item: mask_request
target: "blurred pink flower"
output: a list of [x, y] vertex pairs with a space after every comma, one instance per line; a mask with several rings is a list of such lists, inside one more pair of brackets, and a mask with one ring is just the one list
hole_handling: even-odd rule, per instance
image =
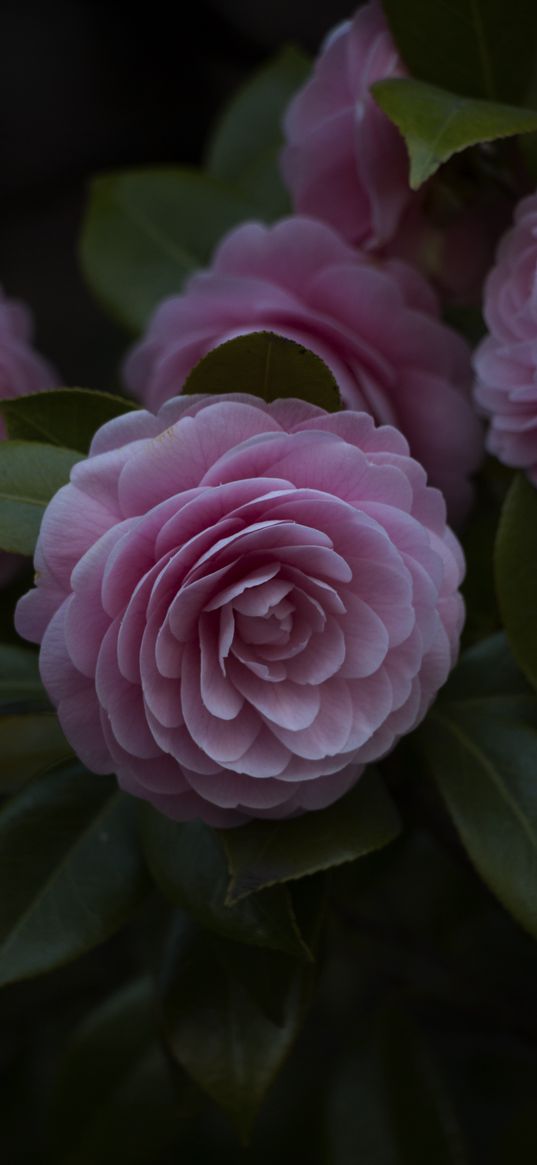
[[368, 90], [376, 80], [405, 75], [406, 71], [399, 56], [379, 3], [372, 0], [357, 11], [353, 19], [335, 28], [326, 41], [316, 62], [311, 77], [291, 102], [284, 121], [286, 143], [281, 156], [281, 169], [297, 212], [314, 216], [336, 227], [347, 240], [368, 249], [378, 249], [394, 238], [406, 209], [420, 198], [410, 188], [408, 180], [408, 157], [402, 136], [378, 106]]
[[[58, 379], [53, 369], [31, 346], [32, 332], [31, 316], [27, 308], [19, 302], [7, 299], [0, 290], [0, 398], [11, 398], [55, 387], [58, 383]], [[7, 586], [23, 561], [20, 556], [0, 552], [0, 587]], [[0, 439], [5, 438], [6, 432], [4, 421], [0, 415]]]
[[183, 294], [164, 301], [156, 311], [141, 342], [132, 351], [125, 365], [126, 386], [152, 410], [180, 391], [190, 370], [210, 349], [232, 337], [249, 331], [270, 330], [302, 343], [321, 357], [334, 373], [344, 403], [350, 408], [368, 411], [379, 423], [392, 423], [406, 435], [413, 455], [424, 464], [432, 484], [444, 491], [451, 520], [459, 521], [473, 498], [469, 475], [477, 468], [482, 450], [481, 427], [474, 413], [470, 396], [471, 374], [469, 350], [461, 337], [440, 320], [434, 291], [417, 271], [398, 260], [371, 260], [345, 243], [326, 224], [295, 216], [270, 228], [250, 223], [231, 231], [218, 248], [211, 268], [191, 278]]
[[501, 241], [494, 266], [485, 285], [484, 313], [489, 333], [477, 348], [474, 359], [477, 381], [475, 398], [491, 420], [486, 446], [506, 465], [526, 469], [531, 480], [537, 485], [537, 193], [522, 200], [517, 209], [514, 224]]
[[59, 491], [45, 512], [36, 553], [37, 585], [17, 606], [18, 633], [41, 644], [41, 674], [68, 740], [87, 766], [98, 772], [116, 771], [121, 787], [181, 821], [198, 816], [216, 827], [238, 824], [250, 817], [285, 817], [331, 804], [356, 782], [364, 764], [383, 755], [420, 721], [455, 660], [464, 610], [458, 587], [464, 570], [460, 547], [445, 523], [445, 504], [439, 492], [427, 486], [424, 469], [409, 457], [406, 441], [393, 427], [376, 428], [367, 413], [330, 414], [300, 401], [286, 400], [267, 405], [253, 396], [185, 397], [169, 401], [158, 414], [130, 413], [107, 424], [96, 434], [88, 458], [73, 467], [70, 483]]
[[[60, 383], [52, 367], [32, 348], [32, 326], [30, 313], [22, 303], [5, 298], [0, 289], [0, 397], [15, 397], [55, 387]], [[5, 435], [3, 423], [0, 418], [0, 434]]]

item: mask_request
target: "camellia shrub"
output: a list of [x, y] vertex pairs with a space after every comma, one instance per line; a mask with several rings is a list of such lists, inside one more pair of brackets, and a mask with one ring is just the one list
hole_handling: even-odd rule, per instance
[[537, 8], [527, 0], [427, 4], [414, 0], [370, 0], [328, 36], [315, 61], [284, 47], [231, 99], [208, 144], [204, 168], [125, 169], [94, 178], [79, 246], [85, 279], [103, 308], [128, 328], [115, 392], [67, 387], [33, 347], [29, 313], [5, 295], [0, 301], [0, 568], [5, 612], [0, 629], [0, 1047], [6, 1073], [0, 1103], [7, 1165], [37, 1160], [62, 1165], [223, 1165], [304, 1162], [311, 1165], [522, 1165], [536, 1159], [537, 1041], [537, 199]]

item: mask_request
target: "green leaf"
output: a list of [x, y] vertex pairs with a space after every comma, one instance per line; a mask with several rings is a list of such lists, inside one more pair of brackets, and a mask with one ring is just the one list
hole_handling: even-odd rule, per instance
[[264, 331], [246, 334], [226, 342], [211, 350], [191, 371], [183, 387], [183, 393], [195, 394], [202, 393], [219, 394], [227, 392], [241, 392], [254, 394], [269, 402], [285, 397], [298, 397], [330, 411], [337, 411], [341, 406], [337, 385], [332, 373], [320, 358], [305, 347], [280, 335]]
[[354, 789], [341, 800], [324, 810], [308, 813], [299, 818], [278, 822], [253, 822], [238, 829], [222, 831], [231, 877], [228, 900], [233, 903], [263, 888], [289, 881], [354, 860], [387, 844], [399, 834], [401, 825], [396, 808], [375, 770], [370, 767], [358, 781]]
[[517, 103], [524, 98], [531, 79], [537, 35], [537, 11], [533, 0], [442, 0], [441, 4], [425, 0], [383, 0], [383, 8], [402, 56], [413, 76], [465, 95]]
[[537, 130], [537, 112], [526, 109], [463, 97], [420, 81], [404, 78], [394, 78], [374, 83], [371, 91], [378, 104], [400, 131], [405, 139], [410, 159], [410, 186], [416, 190], [446, 161], [454, 154], [470, 146], [500, 138], [531, 132]]
[[61, 486], [68, 481], [71, 468], [81, 457], [80, 453], [73, 450], [34, 442], [16, 441], [2, 441], [0, 445], [0, 549], [32, 556], [46, 505]]
[[358, 1161], [368, 1165], [437, 1165], [466, 1165], [467, 1157], [457, 1117], [431, 1051], [420, 1031], [410, 1017], [395, 1009], [389, 1009], [367, 1037], [358, 1038], [358, 1047], [352, 1059], [340, 1069], [328, 1101], [327, 1158], [332, 1165], [355, 1165]]
[[62, 1058], [49, 1112], [50, 1139], [53, 1158], [57, 1165], [113, 1165], [120, 1161], [125, 1165], [145, 1165], [167, 1146], [178, 1131], [180, 1111], [175, 1098], [169, 1071], [160, 1044], [155, 1002], [150, 981], [143, 978], [120, 989], [87, 1016], [72, 1036]]
[[224, 847], [218, 835], [198, 820], [184, 825], [172, 821], [148, 806], [144, 806], [142, 813], [142, 834], [145, 857], [153, 877], [160, 889], [170, 901], [186, 910], [199, 924], [228, 938], [262, 947], [269, 947], [303, 958], [312, 957], [298, 929], [289, 893], [284, 887], [267, 890], [235, 906], [226, 905], [226, 895], [229, 878]]
[[44, 713], [0, 716], [0, 792], [12, 791], [36, 774], [44, 772], [49, 768], [72, 755], [72, 751], [62, 732], [56, 717], [52, 712]]
[[241, 196], [215, 179], [192, 170], [173, 168], [119, 171], [94, 180], [81, 241], [81, 258], [84, 274], [91, 288], [109, 312], [136, 333], [144, 327], [151, 312], [162, 298], [180, 292], [185, 278], [196, 268], [207, 263], [216, 244], [227, 230], [251, 215], [251, 208]]
[[468, 1161], [459, 1124], [437, 1065], [426, 1040], [409, 1015], [392, 1008], [385, 1016], [382, 1035], [382, 1045], [384, 1076], [392, 1126], [401, 1161], [405, 1165], [429, 1165], [434, 1161], [436, 1165], [464, 1165]]
[[286, 47], [274, 58], [260, 69], [234, 96], [219, 121], [209, 147], [207, 158], [207, 170], [214, 177], [233, 184], [247, 197], [264, 217], [271, 219], [285, 214], [289, 209], [289, 198], [279, 175], [278, 156], [283, 141], [282, 121], [286, 108], [297, 89], [306, 81], [310, 68], [310, 62], [304, 54], [291, 47]]
[[514, 654], [519, 664], [533, 685], [537, 688], [537, 491], [522, 474], [515, 478], [503, 506], [495, 547], [496, 586], [499, 604], [505, 628]]
[[74, 959], [115, 932], [124, 923], [138, 903], [146, 885], [136, 834], [135, 809], [131, 799], [118, 792], [115, 780], [86, 773], [77, 762], [57, 768], [26, 786], [3, 807], [0, 813], [0, 885], [5, 888], [0, 898], [0, 985], [42, 973]]
[[522, 926], [537, 938], [537, 700], [511, 658], [504, 636], [499, 634], [479, 644], [465, 654], [416, 737], [471, 859], [485, 882]]
[[[281, 1023], [272, 1022], [255, 1003], [243, 980], [234, 974], [222, 952], [222, 941], [184, 924], [176, 931], [163, 985], [165, 1036], [172, 1055], [193, 1080], [230, 1116], [245, 1142], [260, 1105], [291, 1046], [300, 1026], [309, 988], [309, 975], [304, 973], [300, 965], [291, 963], [291, 973], [287, 981]], [[252, 956], [257, 966], [260, 953], [245, 947], [241, 953], [246, 961]]]
[[0, 644], [0, 708], [3, 712], [10, 711], [14, 712], [22, 708], [50, 708], [49, 701], [40, 679], [37, 652], [21, 646], [8, 644]]
[[44, 442], [87, 453], [93, 436], [97, 429], [106, 422], [137, 407], [125, 398], [103, 392], [76, 388], [47, 391], [7, 400], [0, 400], [0, 412], [6, 423], [10, 439]]

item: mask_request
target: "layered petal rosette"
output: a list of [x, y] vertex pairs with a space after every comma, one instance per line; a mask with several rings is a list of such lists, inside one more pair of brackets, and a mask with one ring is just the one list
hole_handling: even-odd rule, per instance
[[488, 334], [477, 348], [474, 359], [477, 381], [475, 392], [476, 400], [490, 419], [487, 446], [504, 464], [525, 469], [533, 483], [537, 485], [537, 193], [521, 201], [516, 212], [514, 225], [501, 241], [494, 266], [485, 285], [484, 311]]
[[445, 523], [445, 505], [439, 492], [427, 486], [423, 468], [409, 457], [406, 441], [393, 427], [376, 428], [368, 414], [329, 413], [290, 399], [268, 405], [250, 396], [178, 397], [155, 415], [137, 411], [106, 424], [95, 436], [89, 456], [73, 468], [70, 483], [58, 492], [45, 513], [36, 553], [37, 585], [17, 606], [16, 626], [22, 635], [41, 644], [41, 673], [70, 743], [86, 764], [96, 772], [116, 771], [121, 787], [181, 821], [198, 816], [214, 826], [237, 824], [251, 817], [285, 817], [331, 804], [355, 783], [364, 764], [381, 756], [418, 723], [454, 663], [464, 613], [458, 587], [464, 570], [459, 545]]
[[340, 25], [329, 35], [314, 66], [312, 75], [291, 102], [284, 120], [285, 145], [281, 157], [282, 172], [297, 212], [314, 216], [336, 227], [347, 240], [366, 248], [378, 249], [394, 239], [406, 209], [419, 202], [408, 181], [408, 157], [402, 136], [371, 96], [370, 87], [375, 81], [406, 74], [379, 3], [373, 0], [359, 9], [353, 19]]
[[293, 217], [270, 228], [250, 223], [233, 230], [219, 246], [210, 269], [191, 278], [182, 295], [169, 298], [158, 307], [141, 342], [132, 350], [125, 367], [126, 386], [153, 410], [181, 390], [189, 371], [211, 348], [242, 333], [268, 329], [294, 340], [314, 351], [332, 370], [346, 407], [368, 411], [378, 422], [395, 424], [408, 439], [412, 453], [425, 467], [432, 483], [445, 493], [451, 520], [460, 520], [472, 500], [469, 477], [478, 465], [482, 451], [482, 431], [472, 406], [470, 354], [464, 339], [440, 320], [436, 296], [424, 278], [414, 269], [400, 261], [372, 261], [349, 246], [331, 228], [307, 218]]

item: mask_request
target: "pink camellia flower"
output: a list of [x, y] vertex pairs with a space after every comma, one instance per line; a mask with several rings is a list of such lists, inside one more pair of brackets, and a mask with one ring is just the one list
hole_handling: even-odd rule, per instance
[[347, 240], [363, 247], [377, 249], [390, 241], [396, 233], [406, 210], [419, 198], [410, 188], [408, 178], [408, 157], [402, 136], [375, 102], [368, 89], [376, 80], [405, 75], [406, 71], [396, 49], [379, 3], [373, 0], [358, 10], [353, 20], [338, 26], [328, 38], [314, 67], [313, 74], [291, 102], [284, 121], [284, 130], [287, 142], [281, 156], [282, 173], [298, 212], [314, 216], [336, 227]]
[[211, 269], [193, 276], [182, 294], [164, 301], [157, 309], [141, 342], [132, 350], [125, 367], [126, 385], [152, 411], [180, 391], [191, 368], [212, 348], [238, 334], [267, 329], [293, 339], [314, 351], [332, 369], [346, 407], [369, 411], [378, 422], [395, 424], [407, 436], [412, 454], [424, 465], [432, 484], [444, 491], [451, 520], [460, 520], [470, 504], [472, 492], [468, 477], [477, 467], [482, 453], [482, 433], [470, 398], [471, 374], [469, 350], [460, 336], [439, 320], [436, 296], [420, 273], [400, 261], [373, 261], [353, 249], [325, 224], [294, 216], [270, 228], [250, 223], [233, 230], [218, 247]]
[[531, 480], [537, 485], [537, 193], [524, 199], [518, 206], [513, 227], [501, 240], [496, 260], [485, 286], [484, 313], [489, 333], [477, 348], [475, 355], [475, 367], [477, 375], [476, 400], [490, 418], [491, 423], [487, 441], [488, 449], [507, 465], [526, 469]]
[[286, 400], [267, 405], [253, 396], [176, 397], [156, 415], [137, 411], [109, 422], [95, 435], [88, 458], [73, 467], [70, 483], [59, 491], [45, 512], [36, 552], [37, 586], [19, 602], [15, 623], [20, 634], [41, 644], [41, 674], [69, 741], [87, 766], [98, 772], [116, 771], [121, 787], [181, 821], [196, 817], [216, 826], [236, 825], [251, 817], [285, 817], [331, 804], [355, 783], [364, 764], [383, 755], [421, 719], [454, 662], [463, 615], [459, 586], [464, 568], [459, 544], [446, 525], [442, 494], [427, 486], [424, 469], [409, 457], [406, 439], [391, 426], [376, 428], [367, 413], [328, 414], [301, 401]]
[[[31, 346], [32, 332], [31, 318], [27, 308], [21, 303], [7, 299], [0, 290], [0, 398], [21, 396], [57, 386], [58, 380], [52, 368]], [[5, 435], [5, 429], [0, 418], [0, 435]]]

